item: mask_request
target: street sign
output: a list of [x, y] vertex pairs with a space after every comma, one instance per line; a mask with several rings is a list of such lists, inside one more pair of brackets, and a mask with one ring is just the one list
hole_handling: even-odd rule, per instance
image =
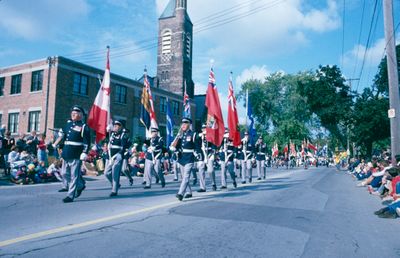
[[389, 109], [388, 112], [388, 117], [391, 118], [395, 118], [395, 109], [393, 108], [391, 109]]

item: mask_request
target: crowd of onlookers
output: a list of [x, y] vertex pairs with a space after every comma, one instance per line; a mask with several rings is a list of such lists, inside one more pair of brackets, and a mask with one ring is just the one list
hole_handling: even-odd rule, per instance
[[386, 154], [380, 157], [374, 157], [368, 162], [363, 159], [351, 159], [348, 166], [348, 173], [358, 180], [357, 186], [362, 187], [367, 187], [368, 191], [371, 195], [377, 196], [382, 200], [385, 207], [375, 212], [375, 215], [381, 218], [396, 218], [400, 216], [400, 155], [395, 156], [397, 165], [393, 166], [390, 161], [390, 155]]

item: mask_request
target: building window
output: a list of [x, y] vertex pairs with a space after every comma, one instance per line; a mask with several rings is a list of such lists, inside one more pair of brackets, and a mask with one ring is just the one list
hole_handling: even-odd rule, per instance
[[172, 109], [173, 115], [178, 115], [179, 117], [179, 106], [180, 106], [178, 101], [172, 101]]
[[12, 134], [18, 133], [19, 117], [19, 113], [9, 113], [8, 118], [8, 129]]
[[28, 130], [30, 133], [32, 130], [39, 131], [40, 131], [40, 111], [33, 111], [29, 112]]
[[74, 76], [73, 93], [83, 95], [88, 95], [88, 76], [82, 74], [76, 73], [75, 72]]
[[162, 34], [162, 54], [171, 54], [171, 42], [172, 34], [171, 30], [167, 29]]
[[31, 90], [31, 92], [37, 91], [41, 91], [42, 90], [43, 82], [43, 70], [39, 71], [36, 71], [32, 73]]
[[160, 112], [162, 113], [166, 113], [166, 106], [167, 108], [166, 103], [166, 98], [161, 96], [160, 97]]
[[20, 74], [12, 76], [11, 89], [10, 94], [20, 94], [21, 92], [21, 86], [22, 74]]
[[4, 94], [4, 90], [5, 78], [3, 77], [1, 78], [0, 79], [0, 96], [3, 96]]
[[127, 91], [127, 87], [119, 85], [116, 85], [116, 89], [115, 100], [117, 103], [121, 103], [126, 104], [126, 97]]
[[186, 34], [186, 54], [187, 58], [190, 58], [191, 56], [191, 39], [190, 34]]

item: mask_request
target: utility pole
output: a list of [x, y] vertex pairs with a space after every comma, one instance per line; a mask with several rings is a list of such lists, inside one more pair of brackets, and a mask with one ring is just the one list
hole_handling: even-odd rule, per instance
[[386, 45], [388, 77], [389, 85], [389, 104], [390, 108], [388, 114], [390, 119], [391, 139], [391, 152], [392, 164], [396, 165], [395, 156], [400, 154], [400, 112], [399, 89], [399, 83], [397, 63], [395, 41], [395, 36], [393, 26], [393, 0], [383, 0], [384, 21], [385, 39]]

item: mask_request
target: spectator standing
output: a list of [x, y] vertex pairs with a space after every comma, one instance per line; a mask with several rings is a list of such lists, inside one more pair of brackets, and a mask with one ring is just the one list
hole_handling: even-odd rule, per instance
[[41, 136], [37, 146], [37, 154], [39, 162], [44, 162], [44, 164], [47, 164], [48, 161], [47, 156], [47, 149], [46, 138], [46, 134], [43, 133]]
[[30, 134], [26, 139], [26, 143], [28, 148], [28, 152], [36, 156], [37, 154], [37, 145], [39, 144], [39, 140], [36, 134], [36, 131], [34, 130], [32, 130]]

